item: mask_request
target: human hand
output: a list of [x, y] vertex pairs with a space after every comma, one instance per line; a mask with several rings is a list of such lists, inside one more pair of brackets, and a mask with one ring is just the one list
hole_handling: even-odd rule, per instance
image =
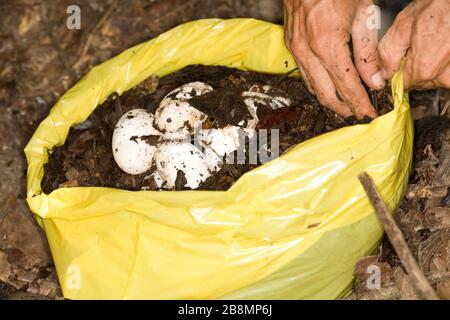
[[[376, 117], [376, 112], [361, 81], [361, 78], [371, 89], [380, 89], [384, 87], [385, 83], [380, 71], [379, 60], [377, 49], [378, 41], [376, 28], [369, 28], [367, 21], [370, 17], [368, 7], [373, 4], [372, 0], [284, 0], [285, 40], [287, 46], [295, 58], [298, 66], [309, 90], [315, 93], [320, 103], [345, 117], [355, 115], [358, 119], [365, 116]], [[353, 64], [349, 43], [351, 33], [352, 39], [354, 60]]]
[[406, 7], [396, 18], [393, 24], [379, 44], [379, 52], [381, 60], [383, 77], [389, 80], [398, 70], [406, 54], [406, 61], [403, 69], [404, 73], [404, 84], [406, 89], [429, 89], [441, 87], [450, 88], [450, 0], [416, 0]]

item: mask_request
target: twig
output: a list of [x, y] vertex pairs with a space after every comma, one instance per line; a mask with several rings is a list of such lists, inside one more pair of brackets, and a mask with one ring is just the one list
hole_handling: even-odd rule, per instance
[[374, 208], [379, 219], [390, 241], [408, 274], [417, 292], [423, 297], [428, 300], [440, 300], [420, 269], [409, 249], [402, 233], [380, 195], [372, 178], [366, 172], [362, 172], [358, 177], [371, 203]]
[[440, 100], [441, 92], [442, 94], [442, 89], [438, 89], [437, 91], [436, 89], [435, 97], [434, 95], [433, 101], [431, 105], [432, 115], [437, 116], [439, 115]]
[[440, 114], [442, 116], [446, 114], [449, 109], [450, 105], [450, 100], [448, 101], [447, 101], [442, 110]]
[[110, 16], [114, 10], [118, 2], [118, 0], [114, 0], [112, 3], [94, 27], [88, 33], [88, 35], [84, 44], [80, 55], [73, 67], [76, 67], [78, 63], [88, 50], [95, 34], [102, 26], [107, 20]]
[[181, 5], [166, 13], [152, 20], [154, 21], [151, 22], [159, 22], [166, 19], [168, 17], [174, 16], [174, 15], [184, 11], [186, 9], [200, 1], [201, 0], [190, 0], [186, 1]]
[[68, 73], [71, 79], [73, 83], [77, 81], [78, 77], [76, 73], [69, 63], [66, 55], [64, 51], [60, 45], [59, 41], [53, 34], [53, 32], [47, 17], [48, 9], [46, 1], [42, 1], [41, 6], [41, 15], [45, 30], [51, 40], [53, 45], [56, 49], [59, 57], [64, 67]]
[[[433, 193], [433, 195], [427, 198], [425, 202], [425, 210], [434, 207], [439, 207], [442, 200], [445, 196], [448, 186], [450, 186], [450, 129], [444, 132], [441, 136], [441, 149], [439, 153], [439, 160], [433, 153], [433, 157], [437, 160], [438, 164], [436, 168], [435, 174], [431, 183], [431, 190]], [[439, 195], [437, 191], [439, 190], [440, 188], [444, 193]]]
[[440, 154], [439, 165], [434, 176], [432, 186], [435, 187], [446, 187], [450, 186], [450, 128], [442, 135], [442, 142]]
[[162, 22], [165, 22], [166, 19], [174, 16], [178, 14], [183, 14], [186, 10], [195, 5], [199, 2], [201, 2], [201, 0], [186, 0], [185, 2], [180, 5], [175, 6], [172, 10], [152, 19], [144, 19], [144, 24], [149, 28], [151, 32], [159, 33], [162, 31], [159, 24]]

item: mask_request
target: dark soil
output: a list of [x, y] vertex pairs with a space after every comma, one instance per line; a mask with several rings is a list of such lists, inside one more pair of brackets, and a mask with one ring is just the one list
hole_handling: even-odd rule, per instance
[[[450, 171], [448, 165], [450, 161], [450, 118], [446, 115], [421, 118], [415, 122], [416, 141], [414, 146], [413, 167], [406, 194], [395, 216], [398, 225], [401, 230], [411, 252], [433, 288], [441, 299], [450, 299], [450, 278], [449, 273], [450, 249]], [[415, 290], [389, 240], [385, 237], [376, 255], [362, 258], [355, 267], [355, 273], [356, 279], [353, 293], [348, 299], [368, 300], [391, 299], [423, 299]], [[367, 270], [368, 265], [377, 265], [381, 271], [381, 286], [375, 290], [367, 286], [370, 274]]]
[[415, 151], [414, 157], [416, 161], [425, 159], [426, 155], [423, 151], [427, 145], [431, 145], [434, 150], [439, 150], [441, 147], [443, 137], [442, 133], [449, 129], [450, 129], [450, 120], [445, 116], [431, 116], [419, 120], [415, 122], [415, 132], [420, 133], [416, 135], [415, 144]]
[[[154, 169], [140, 175], [131, 175], [124, 173], [116, 164], [111, 153], [111, 140], [114, 127], [120, 117], [130, 109], [144, 108], [153, 114], [162, 98], [174, 89], [186, 83], [197, 81], [206, 82], [216, 90], [204, 95], [191, 99], [190, 103], [209, 116], [210, 127], [223, 127], [229, 124], [237, 125], [241, 120], [247, 120], [251, 117], [240, 94], [252, 86], [269, 84], [276, 90], [288, 96], [292, 103], [290, 107], [275, 110], [258, 106], [259, 123], [257, 129], [279, 129], [280, 155], [294, 145], [320, 134], [358, 123], [355, 118], [343, 119], [319, 104], [315, 97], [310, 94], [299, 79], [285, 75], [274, 75], [251, 72], [246, 72], [224, 67], [191, 66], [160, 79], [152, 77], [120, 96], [116, 94], [111, 95], [108, 100], [98, 107], [85, 122], [71, 129], [66, 144], [55, 149], [45, 167], [45, 174], [42, 185], [44, 193], [49, 193], [58, 188], [66, 187], [91, 186], [120, 188], [128, 190], [157, 189], [153, 180], [146, 178]], [[224, 164], [222, 169], [211, 176], [198, 189], [213, 190], [226, 190], [244, 173], [258, 166], [258, 164]], [[378, 93], [379, 114], [383, 114], [391, 109], [391, 97], [384, 91]], [[184, 176], [180, 175], [176, 185], [176, 190], [182, 190]], [[367, 118], [359, 122], [368, 122]]]

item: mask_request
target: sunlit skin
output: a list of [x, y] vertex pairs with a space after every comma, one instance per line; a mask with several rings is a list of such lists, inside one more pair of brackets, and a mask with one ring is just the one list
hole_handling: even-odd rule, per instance
[[400, 67], [402, 60], [406, 56], [404, 80], [406, 88], [426, 89], [440, 87], [450, 88], [450, 42], [448, 38], [450, 31], [450, 0], [416, 0], [402, 11], [379, 44], [376, 29], [366, 22], [374, 16], [370, 7], [374, 2], [370, 0], [284, 0], [285, 30], [285, 39], [286, 45], [293, 55], [310, 91], [314, 93], [322, 104], [344, 117], [354, 115], [358, 118], [375, 117], [376, 113], [371, 103], [364, 85], [374, 90], [382, 89]]
[[404, 81], [406, 89], [417, 89], [450, 88], [450, 0], [416, 0], [408, 6], [399, 14], [391, 27], [381, 40], [378, 49], [382, 64], [382, 71], [384, 79], [390, 79], [400, 67], [403, 57], [407, 56], [404, 68]]

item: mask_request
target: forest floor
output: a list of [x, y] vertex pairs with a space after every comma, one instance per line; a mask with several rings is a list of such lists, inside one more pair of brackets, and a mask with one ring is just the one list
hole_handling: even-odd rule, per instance
[[[0, 120], [0, 235], [0, 299], [58, 299], [62, 298], [51, 256], [45, 236], [33, 217], [25, 201], [26, 187], [26, 161], [23, 150], [37, 126], [48, 113], [52, 105], [91, 68], [131, 46], [149, 39], [181, 23], [195, 19], [215, 17], [219, 18], [252, 17], [282, 24], [281, 0], [154, 0], [140, 1], [118, 0], [77, 0], [81, 10], [81, 30], [70, 30], [66, 27], [67, 9], [72, 1], [7, 0], [0, 3], [0, 109], [2, 113]], [[450, 195], [448, 191], [450, 184], [450, 95], [448, 91], [439, 90], [414, 94], [411, 100], [416, 124], [415, 160], [408, 191], [396, 217], [413, 253], [440, 296], [448, 299], [450, 295], [449, 263], [450, 259]], [[416, 297], [400, 264], [388, 241], [384, 240], [377, 255], [365, 258], [356, 266], [354, 299], [395, 299]], [[366, 284], [367, 276], [366, 269], [368, 264], [378, 264], [384, 272], [380, 290], [368, 290]]]

